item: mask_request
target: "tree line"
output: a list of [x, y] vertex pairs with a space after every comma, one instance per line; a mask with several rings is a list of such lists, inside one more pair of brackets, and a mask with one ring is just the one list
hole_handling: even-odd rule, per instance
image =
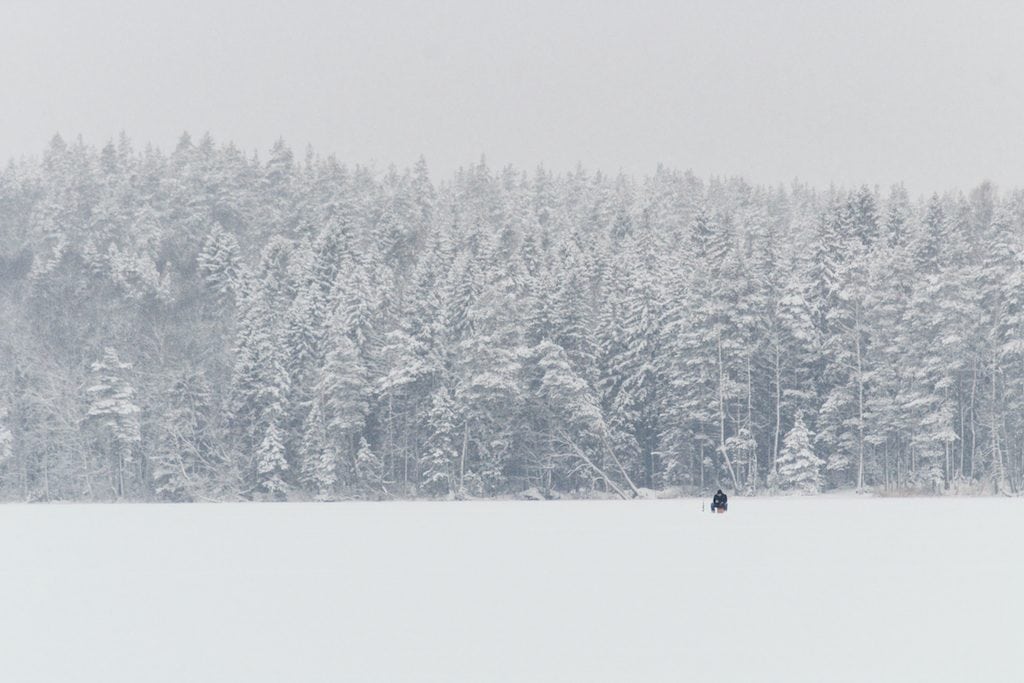
[[738, 493], [852, 488], [900, 493], [1016, 493], [1024, 483], [1024, 192], [1000, 193], [990, 185], [913, 199], [904, 188], [757, 187], [737, 178], [707, 179], [660, 166], [650, 177], [489, 167], [483, 160], [435, 183], [423, 159], [408, 169], [351, 167], [308, 149], [300, 159], [281, 141], [264, 158], [186, 134], [169, 155], [150, 146], [138, 151], [124, 135], [100, 148], [55, 137], [39, 158], [11, 160], [0, 176], [0, 495], [9, 500], [202, 500], [498, 496], [532, 491], [534, 495], [646, 495], [649, 488], [695, 493], [721, 486]]

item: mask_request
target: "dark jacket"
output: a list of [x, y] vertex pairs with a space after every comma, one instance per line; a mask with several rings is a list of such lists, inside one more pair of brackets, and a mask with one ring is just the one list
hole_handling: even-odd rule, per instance
[[712, 509], [719, 508], [719, 507], [723, 508], [727, 507], [728, 496], [720, 490], [713, 496]]

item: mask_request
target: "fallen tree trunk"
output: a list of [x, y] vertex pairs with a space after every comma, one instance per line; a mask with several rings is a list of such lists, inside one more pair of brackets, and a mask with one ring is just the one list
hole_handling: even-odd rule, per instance
[[[623, 499], [627, 500], [631, 498], [623, 488], [616, 484], [614, 480], [600, 467], [570, 438], [564, 432], [560, 432], [559, 435], [564, 444], [570, 447], [573, 451], [575, 456], [598, 475], [615, 493]], [[626, 478], [629, 485], [633, 488], [634, 494], [639, 494], [627, 476]], [[619, 462], [613, 457], [617, 464]]]
[[602, 444], [606, 451], [618, 468], [636, 498], [640, 496], [640, 492], [631, 479], [623, 466], [608, 443], [606, 433], [602, 433], [601, 438]]

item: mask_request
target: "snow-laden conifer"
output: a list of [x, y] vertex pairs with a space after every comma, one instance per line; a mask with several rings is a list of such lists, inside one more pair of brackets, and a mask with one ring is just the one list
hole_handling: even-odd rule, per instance
[[107, 346], [101, 359], [91, 365], [91, 385], [85, 390], [90, 399], [85, 421], [94, 428], [100, 439], [101, 447], [106, 450], [113, 462], [112, 475], [112, 486], [117, 496], [125, 494], [125, 469], [133, 463], [137, 447], [141, 440], [139, 417], [140, 409], [136, 401], [135, 390], [130, 377], [132, 364], [121, 361], [115, 349]]
[[257, 475], [259, 487], [264, 491], [276, 497], [283, 497], [288, 488], [285, 478], [285, 474], [289, 467], [284, 455], [284, 446], [280, 432], [275, 422], [271, 421], [267, 426], [265, 434], [256, 451]]
[[820, 471], [823, 461], [815, 455], [811, 440], [812, 436], [805, 423], [802, 414], [797, 413], [793, 426], [785, 436], [782, 453], [777, 463], [777, 473], [769, 484], [782, 490], [808, 494], [820, 492], [824, 482]]

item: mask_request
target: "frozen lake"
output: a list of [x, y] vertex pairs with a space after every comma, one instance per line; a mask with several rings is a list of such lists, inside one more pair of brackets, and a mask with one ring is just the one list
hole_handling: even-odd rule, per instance
[[781, 499], [732, 499], [728, 515], [702, 514], [700, 500], [633, 501], [187, 505], [0, 506], [0, 677], [6, 681], [193, 681], [760, 681], [1018, 681], [1024, 679], [1019, 650], [1024, 639], [1024, 501], [1005, 499], [889, 499], [822, 497]]

